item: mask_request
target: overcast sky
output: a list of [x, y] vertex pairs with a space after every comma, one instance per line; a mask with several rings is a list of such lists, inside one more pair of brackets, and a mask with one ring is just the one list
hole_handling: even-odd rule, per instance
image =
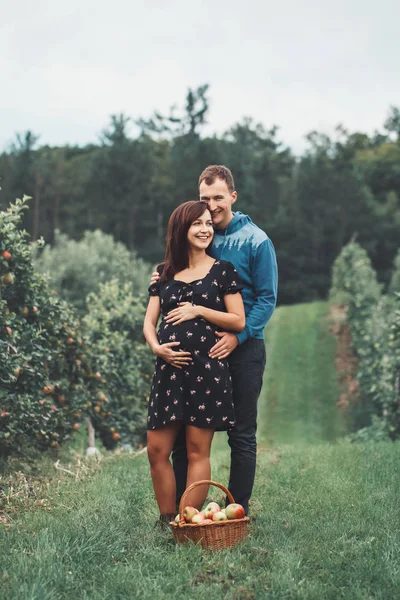
[[2, 4], [0, 31], [0, 150], [13, 140], [15, 133], [30, 129], [40, 136], [40, 142], [54, 145], [96, 142], [101, 131], [108, 123], [110, 114], [122, 112], [134, 118], [150, 116], [155, 109], [166, 113], [172, 104], [183, 105], [187, 88], [209, 83], [211, 100], [207, 133], [222, 132], [247, 115], [269, 127], [276, 123], [280, 128], [280, 139], [299, 153], [304, 147], [304, 134], [314, 129], [330, 134], [339, 122], [352, 130], [371, 132], [382, 127], [390, 105], [400, 105], [400, 34], [400, 2], [393, 0], [245, 0], [165, 1], [105, 0], [13, 0]]

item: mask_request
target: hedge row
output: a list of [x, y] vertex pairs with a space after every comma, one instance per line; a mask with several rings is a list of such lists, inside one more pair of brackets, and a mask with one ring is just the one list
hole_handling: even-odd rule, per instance
[[372, 414], [371, 423], [357, 433], [356, 438], [363, 439], [381, 439], [389, 436], [392, 440], [400, 437], [400, 295], [394, 292], [384, 296], [366, 251], [354, 241], [344, 247], [334, 264], [330, 298], [334, 302], [346, 305], [348, 322], [351, 332], [353, 350], [359, 361], [358, 377], [361, 393]]

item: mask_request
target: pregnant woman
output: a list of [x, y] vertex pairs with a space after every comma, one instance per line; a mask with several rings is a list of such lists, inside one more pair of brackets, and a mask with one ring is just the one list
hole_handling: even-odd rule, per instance
[[[215, 331], [225, 330], [241, 332], [245, 325], [245, 315], [238, 275], [231, 263], [223, 260], [215, 261], [207, 252], [212, 243], [214, 233], [210, 213], [206, 204], [191, 200], [177, 207], [169, 219], [165, 262], [157, 268], [161, 278], [149, 288], [150, 297], [144, 323], [144, 336], [157, 358], [149, 401], [147, 433], [148, 454], [153, 485], [162, 523], [167, 522], [175, 515], [175, 476], [169, 459], [180, 427], [185, 427], [188, 459], [187, 487], [197, 480], [210, 479], [210, 450], [214, 431], [235, 427], [230, 375], [227, 360], [209, 358], [209, 351], [218, 340]], [[188, 496], [188, 504], [200, 509], [207, 494], [207, 486], [199, 486]], [[157, 333], [156, 328], [160, 313], [162, 319]]]

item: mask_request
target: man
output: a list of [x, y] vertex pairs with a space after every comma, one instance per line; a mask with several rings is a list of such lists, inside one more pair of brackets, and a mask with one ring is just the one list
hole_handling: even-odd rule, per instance
[[[218, 359], [228, 357], [232, 379], [236, 424], [235, 430], [228, 432], [231, 457], [229, 488], [236, 502], [242, 504], [247, 514], [255, 477], [256, 457], [257, 402], [261, 389], [266, 360], [264, 329], [275, 308], [277, 295], [277, 265], [274, 247], [267, 234], [255, 225], [249, 217], [239, 212], [232, 213], [232, 207], [237, 198], [232, 173], [226, 166], [212, 165], [203, 171], [199, 179], [200, 201], [206, 202], [211, 212], [215, 234], [211, 253], [214, 258], [228, 260], [233, 263], [244, 286], [242, 294], [246, 313], [246, 327], [241, 333], [217, 332], [219, 340], [210, 352], [210, 357]], [[176, 441], [173, 453], [173, 462], [177, 485], [177, 505], [185, 489], [186, 483], [187, 461], [184, 430], [182, 429]]]

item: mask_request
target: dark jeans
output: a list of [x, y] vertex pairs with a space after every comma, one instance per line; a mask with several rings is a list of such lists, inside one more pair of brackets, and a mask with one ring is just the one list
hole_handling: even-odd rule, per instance
[[[229, 363], [233, 386], [233, 400], [235, 409], [236, 425], [235, 430], [228, 432], [228, 439], [231, 450], [231, 459], [229, 489], [237, 503], [242, 504], [248, 515], [248, 505], [254, 483], [256, 464], [256, 452], [257, 404], [262, 385], [263, 375], [266, 362], [266, 353], [264, 340], [255, 339], [251, 338], [235, 349], [229, 357]], [[187, 459], [184, 427], [182, 427], [177, 438], [172, 455], [177, 488], [177, 506], [186, 487], [187, 468], [188, 464]]]

